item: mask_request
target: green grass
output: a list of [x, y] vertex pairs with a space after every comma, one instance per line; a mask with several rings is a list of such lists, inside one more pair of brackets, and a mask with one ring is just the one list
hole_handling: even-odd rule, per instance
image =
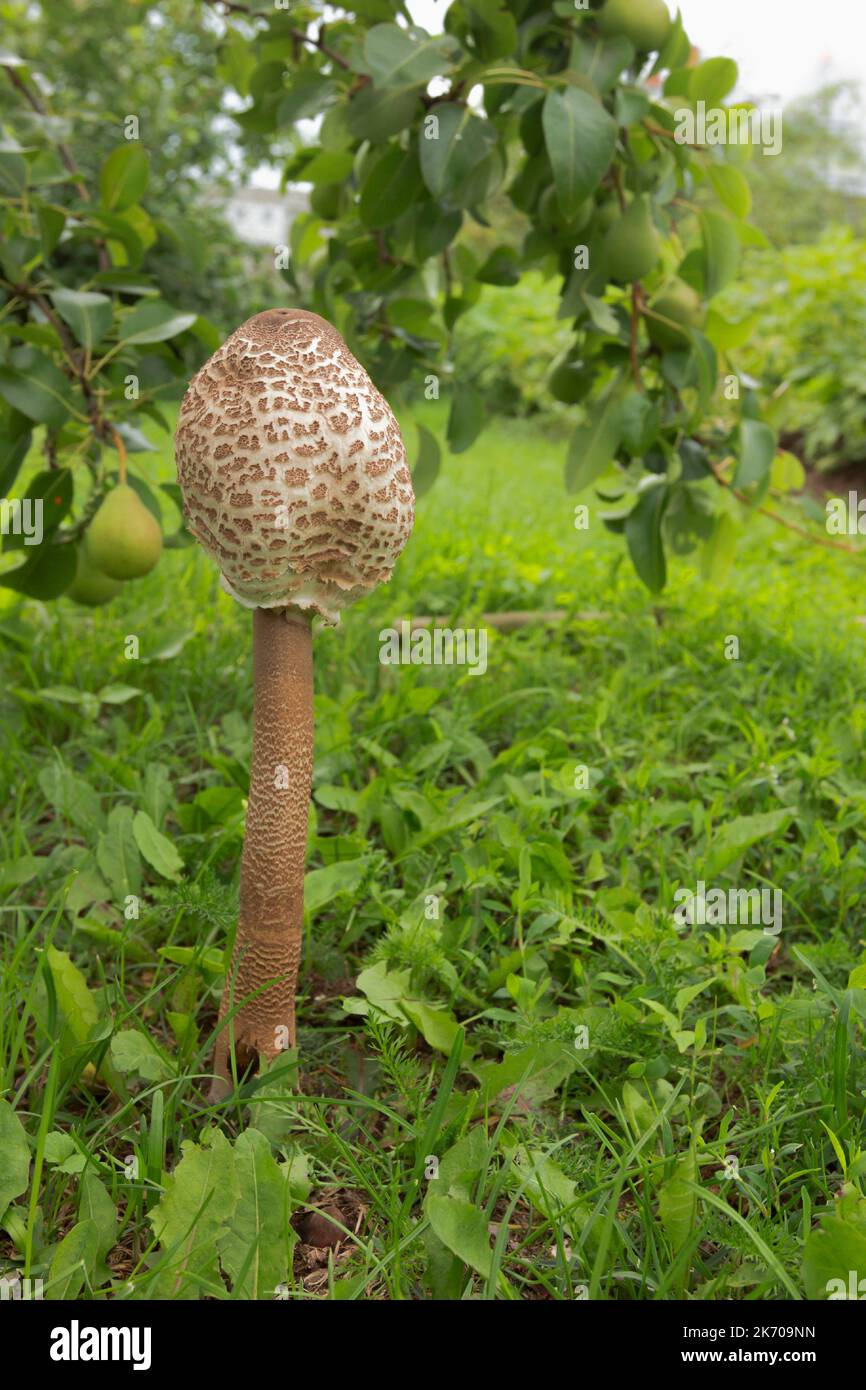
[[[316, 637], [316, 758], [308, 862], [316, 877], [301, 979], [298, 1056], [215, 1111], [203, 1102], [227, 940], [234, 926], [251, 714], [250, 615], [220, 592], [214, 566], [195, 548], [167, 551], [157, 570], [102, 611], [4, 600], [4, 728], [2, 1090], [0, 1137], [6, 1145], [0, 1267], [45, 1280], [46, 1297], [245, 1297], [431, 1298], [771, 1299], [823, 1295], [827, 1276], [866, 1243], [863, 1196], [866, 813], [866, 679], [861, 568], [761, 520], [745, 531], [728, 586], [715, 593], [681, 560], [663, 597], [650, 600], [600, 521], [578, 532], [561, 480], [563, 446], [523, 421], [494, 424], [469, 453], [447, 461], [391, 583]], [[379, 665], [379, 630], [419, 612], [462, 617], [509, 607], [602, 613], [491, 637], [485, 676], [454, 667]], [[677, 927], [674, 892], [697, 884], [781, 890], [785, 915], [779, 939], [745, 926]], [[313, 1207], [350, 1232], [330, 1268], [310, 1224]], [[132, 463], [150, 480], [173, 478], [170, 441]], [[131, 822], [142, 811], [165, 840], [143, 857]], [[815, 1220], [845, 1190], [820, 1232]]]

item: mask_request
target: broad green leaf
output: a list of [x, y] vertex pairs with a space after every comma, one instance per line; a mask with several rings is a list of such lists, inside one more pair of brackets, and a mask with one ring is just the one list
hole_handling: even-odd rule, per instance
[[81, 1173], [87, 1168], [88, 1160], [86, 1154], [82, 1152], [70, 1134], [51, 1130], [46, 1137], [44, 1147], [44, 1160], [62, 1172], [70, 1174]]
[[356, 983], [358, 988], [375, 1008], [403, 1024], [402, 1001], [410, 995], [410, 973], [405, 970], [388, 970], [387, 962], [381, 961], [367, 968], [358, 975]]
[[661, 525], [670, 497], [669, 489], [664, 484], [647, 487], [625, 521], [625, 534], [632, 560], [637, 574], [650, 591], [656, 593], [664, 588], [666, 580], [666, 564]]
[[674, 1251], [678, 1251], [686, 1242], [694, 1229], [697, 1209], [697, 1198], [694, 1186], [698, 1181], [698, 1172], [695, 1156], [692, 1151], [678, 1163], [672, 1176], [663, 1185], [659, 1192], [659, 1218]]
[[11, 198], [19, 198], [27, 187], [28, 177], [28, 165], [26, 159], [15, 151], [0, 150], [0, 195]]
[[99, 1254], [100, 1230], [95, 1220], [87, 1219], [76, 1224], [59, 1244], [52, 1259], [44, 1296], [51, 1300], [75, 1300], [85, 1285], [93, 1286]]
[[739, 435], [739, 456], [733, 484], [738, 487], [764, 483], [768, 478], [776, 450], [776, 435], [766, 423], [745, 416], [740, 422]]
[[202, 1294], [196, 1278], [202, 1277], [218, 1288], [221, 1282], [218, 1259], [218, 1242], [232, 1220], [239, 1199], [239, 1188], [234, 1153], [220, 1129], [209, 1129], [203, 1133], [200, 1145], [189, 1140], [181, 1143], [182, 1157], [172, 1173], [168, 1175], [161, 1200], [151, 1211], [148, 1217], [165, 1258], [159, 1267], [151, 1296], [176, 1300], [198, 1300]]
[[170, 1079], [174, 1073], [171, 1067], [150, 1038], [145, 1034], [136, 1029], [125, 1029], [115, 1034], [111, 1041], [110, 1048], [111, 1058], [118, 1071], [124, 1074], [132, 1073], [148, 1081], [157, 1082]]
[[770, 485], [774, 490], [784, 493], [791, 491], [798, 491], [803, 488], [805, 481], [805, 471], [803, 465], [797, 456], [785, 450], [779, 450], [775, 455], [772, 461], [770, 476]]
[[709, 177], [717, 197], [739, 218], [747, 218], [751, 209], [752, 199], [751, 189], [745, 177], [740, 170], [729, 164], [714, 164], [709, 167]]
[[135, 841], [142, 856], [151, 867], [164, 878], [174, 881], [179, 880], [183, 866], [183, 861], [172, 842], [155, 827], [149, 815], [143, 811], [137, 811], [134, 816], [132, 826]]
[[484, 425], [485, 414], [483, 398], [473, 385], [455, 380], [452, 387], [451, 403], [447, 427], [447, 440], [451, 453], [458, 454], [464, 452], [473, 444]]
[[702, 557], [702, 575], [715, 591], [724, 582], [732, 566], [736, 551], [738, 528], [734, 520], [726, 513], [722, 513], [717, 519], [712, 536], [705, 544]]
[[609, 166], [614, 153], [617, 131], [616, 123], [597, 100], [581, 88], [569, 86], [561, 91], [551, 91], [545, 98], [542, 117], [545, 142], [553, 171], [560, 210], [567, 221], [574, 219], [582, 202], [598, 185]]
[[432, 36], [418, 28], [406, 29], [390, 22], [375, 26], [367, 32], [364, 44], [364, 58], [375, 85], [378, 89], [415, 87], [425, 84], [434, 77], [446, 74], [461, 58], [461, 47], [451, 35]]
[[229, 1225], [218, 1238], [220, 1262], [231, 1280], [234, 1297], [272, 1300], [278, 1287], [287, 1280], [289, 1255], [295, 1235], [288, 1221], [291, 1209], [286, 1171], [274, 1159], [268, 1139], [255, 1129], [247, 1129], [238, 1136], [234, 1146], [235, 1169], [238, 1187], [238, 1200]]
[[864, 1287], [859, 1283], [866, 1278], [866, 1199], [843, 1198], [838, 1207], [820, 1215], [820, 1226], [806, 1237], [803, 1255], [803, 1276], [807, 1297], [812, 1300], [838, 1300], [863, 1297]]
[[447, 1248], [463, 1262], [485, 1278], [489, 1278], [492, 1271], [492, 1252], [490, 1247], [487, 1220], [483, 1212], [471, 1202], [454, 1197], [431, 1195], [426, 1200], [425, 1209], [433, 1231]]
[[97, 1254], [100, 1261], [104, 1259], [117, 1242], [118, 1237], [117, 1216], [116, 1208], [103, 1182], [98, 1177], [92, 1166], [88, 1166], [82, 1176], [79, 1206], [79, 1217], [81, 1221], [92, 1221], [97, 1228]]
[[66, 953], [50, 945], [45, 948], [45, 961], [51, 973], [58, 1005], [73, 1037], [77, 1043], [86, 1042], [99, 1017], [95, 996], [91, 993], [84, 976]]
[[360, 190], [359, 211], [362, 222], [372, 229], [383, 228], [394, 222], [412, 205], [421, 186], [421, 176], [415, 151], [411, 149], [404, 151], [397, 145], [391, 145], [369, 171]]
[[710, 300], [723, 289], [735, 276], [739, 267], [741, 255], [741, 246], [736, 227], [730, 220], [714, 212], [703, 211], [700, 215], [704, 251], [705, 297]]
[[453, 1144], [441, 1158], [436, 1177], [430, 1180], [429, 1194], [433, 1195], [446, 1196], [450, 1195], [469, 1200], [473, 1186], [484, 1171], [488, 1161], [488, 1139], [482, 1126], [476, 1125]]
[[97, 292], [59, 289], [52, 292], [51, 298], [55, 308], [72, 330], [78, 342], [89, 351], [99, 343], [111, 327], [113, 318], [113, 304], [109, 297]]
[[424, 495], [433, 485], [440, 470], [441, 452], [438, 440], [432, 432], [421, 424], [416, 424], [419, 447], [414, 469], [412, 471], [412, 480], [416, 499]]
[[740, 858], [752, 845], [762, 840], [775, 837], [787, 829], [793, 815], [792, 810], [787, 808], [774, 811], [736, 818], [722, 826], [713, 836], [706, 863], [705, 872], [707, 879], [711, 879], [733, 861]]
[[693, 102], [703, 101], [707, 108], [714, 108], [719, 106], [725, 96], [729, 94], [736, 85], [738, 78], [738, 66], [732, 59], [724, 57], [715, 57], [703, 61], [689, 71], [689, 96]]
[[414, 999], [404, 999], [400, 1002], [404, 1013], [423, 1036], [428, 1045], [437, 1051], [450, 1055], [459, 1027], [455, 1018], [447, 1011], [434, 1008], [422, 1000]]
[[98, 794], [88, 782], [74, 774], [65, 764], [55, 760], [42, 769], [38, 776], [39, 786], [46, 800], [47, 805], [54, 814], [85, 832], [91, 832], [105, 822]]
[[174, 337], [185, 331], [196, 321], [197, 314], [180, 312], [161, 300], [145, 299], [121, 322], [119, 333], [121, 340], [128, 343], [148, 344], [165, 341]]
[[382, 141], [398, 133], [411, 124], [420, 105], [417, 89], [380, 90], [368, 84], [350, 100], [347, 111], [347, 125], [353, 137], [374, 142]]
[[6, 1209], [12, 1201], [26, 1191], [29, 1178], [30, 1152], [26, 1131], [20, 1119], [7, 1100], [0, 1098], [0, 1223]]
[[63, 424], [76, 407], [76, 401], [69, 379], [46, 357], [33, 352], [24, 364], [14, 366], [6, 365], [0, 366], [0, 394], [16, 409], [33, 421], [55, 428]]
[[501, 166], [497, 146], [499, 137], [495, 125], [475, 115], [469, 107], [446, 102], [438, 103], [419, 131], [419, 159], [424, 182], [431, 193], [444, 207], [452, 209], [467, 207], [483, 200], [489, 193], [494, 170], [491, 160], [495, 158]]
[[139, 201], [147, 186], [149, 171], [149, 162], [143, 146], [137, 142], [127, 142], [112, 151], [103, 163], [100, 175], [100, 195], [102, 204], [108, 211], [118, 213], [123, 211]]
[[[20, 528], [16, 533], [7, 534], [3, 539], [3, 551], [22, 550], [24, 554], [35, 557], [44, 537], [50, 537], [70, 510], [73, 498], [73, 475], [68, 468], [41, 470], [33, 476], [21, 501]], [[25, 524], [30, 534], [25, 534]], [[16, 507], [14, 501], [9, 508]]]
[[470, 32], [474, 40], [473, 48], [475, 56], [486, 62], [513, 54], [517, 51], [518, 34], [516, 17], [511, 14], [504, 0], [463, 0], [462, 7], [467, 19]]
[[342, 894], [356, 892], [369, 870], [370, 856], [362, 856], [355, 859], [338, 861], [323, 868], [306, 872], [304, 884], [304, 905], [305, 915], [312, 918], [329, 903]]
[[572, 436], [569, 444], [565, 470], [565, 482], [568, 492], [581, 492], [610, 467], [620, 443], [621, 434], [620, 415], [620, 398], [613, 390], [602, 400], [593, 405], [588, 422], [578, 427]]
[[33, 598], [47, 600], [56, 598], [65, 592], [74, 579], [76, 567], [74, 548], [70, 544], [44, 544], [35, 548], [35, 554], [23, 564], [12, 570], [4, 572], [0, 578], [0, 585]]
[[130, 806], [121, 805], [115, 807], [109, 812], [106, 829], [99, 836], [96, 855], [98, 866], [115, 894], [115, 906], [122, 910], [127, 896], [138, 896], [141, 888], [141, 867], [138, 849], [133, 831], [134, 812]]

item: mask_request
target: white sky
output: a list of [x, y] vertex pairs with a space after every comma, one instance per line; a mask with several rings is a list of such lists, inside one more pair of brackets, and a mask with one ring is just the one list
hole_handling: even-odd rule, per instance
[[[705, 56], [731, 56], [739, 63], [741, 80], [736, 96], [766, 97], [782, 103], [840, 78], [853, 78], [866, 86], [866, 5], [863, 0], [678, 0], [688, 34]], [[409, 0], [409, 8], [417, 22], [429, 29], [440, 30], [447, 5], [444, 0]], [[677, 6], [669, 0], [669, 7], [674, 14]]]

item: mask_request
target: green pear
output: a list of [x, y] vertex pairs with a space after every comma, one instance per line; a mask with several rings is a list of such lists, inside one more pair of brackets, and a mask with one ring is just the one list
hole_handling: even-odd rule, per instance
[[661, 242], [652, 220], [649, 201], [645, 196], [637, 196], [623, 213], [611, 226], [605, 238], [605, 264], [610, 278], [622, 282], [636, 281], [645, 277], [657, 264], [661, 255]]
[[162, 546], [162, 534], [158, 523], [131, 486], [120, 482], [107, 496], [96, 513], [87, 532], [88, 555], [94, 566], [113, 579], [126, 580], [143, 576], [153, 569], [160, 557]]
[[[650, 306], [652, 311], [686, 327], [701, 328], [704, 318], [704, 308], [699, 295], [681, 279], [674, 279], [656, 298]], [[689, 336], [681, 330], [648, 315], [646, 320], [650, 341], [663, 350], [681, 349], [689, 346]]]
[[593, 376], [575, 349], [570, 349], [556, 360], [547, 378], [547, 386], [550, 393], [556, 400], [570, 404], [579, 402], [586, 396], [593, 383]]
[[622, 36], [630, 40], [639, 52], [646, 53], [659, 50], [667, 38], [671, 25], [671, 18], [665, 0], [607, 0], [599, 18], [599, 26], [603, 34], [609, 37]]
[[621, 215], [618, 203], [613, 197], [597, 207], [594, 214], [594, 226], [597, 231], [604, 233], [608, 231]]
[[93, 564], [87, 548], [86, 540], [82, 540], [76, 547], [76, 572], [72, 583], [65, 592], [66, 596], [81, 604], [88, 606], [99, 606], [111, 600], [121, 590], [121, 583], [105, 574]]

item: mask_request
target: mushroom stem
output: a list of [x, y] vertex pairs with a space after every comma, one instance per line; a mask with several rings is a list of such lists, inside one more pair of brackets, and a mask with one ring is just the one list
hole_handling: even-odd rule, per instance
[[233, 1038], [239, 1074], [258, 1059], [270, 1061], [295, 1042], [295, 997], [303, 930], [304, 876], [314, 736], [311, 625], [300, 610], [255, 609], [253, 621], [253, 666], [254, 700], [251, 775], [241, 872], [239, 921], [231, 967], [223, 991], [210, 1100], [222, 1100], [232, 1087], [230, 1043]]

